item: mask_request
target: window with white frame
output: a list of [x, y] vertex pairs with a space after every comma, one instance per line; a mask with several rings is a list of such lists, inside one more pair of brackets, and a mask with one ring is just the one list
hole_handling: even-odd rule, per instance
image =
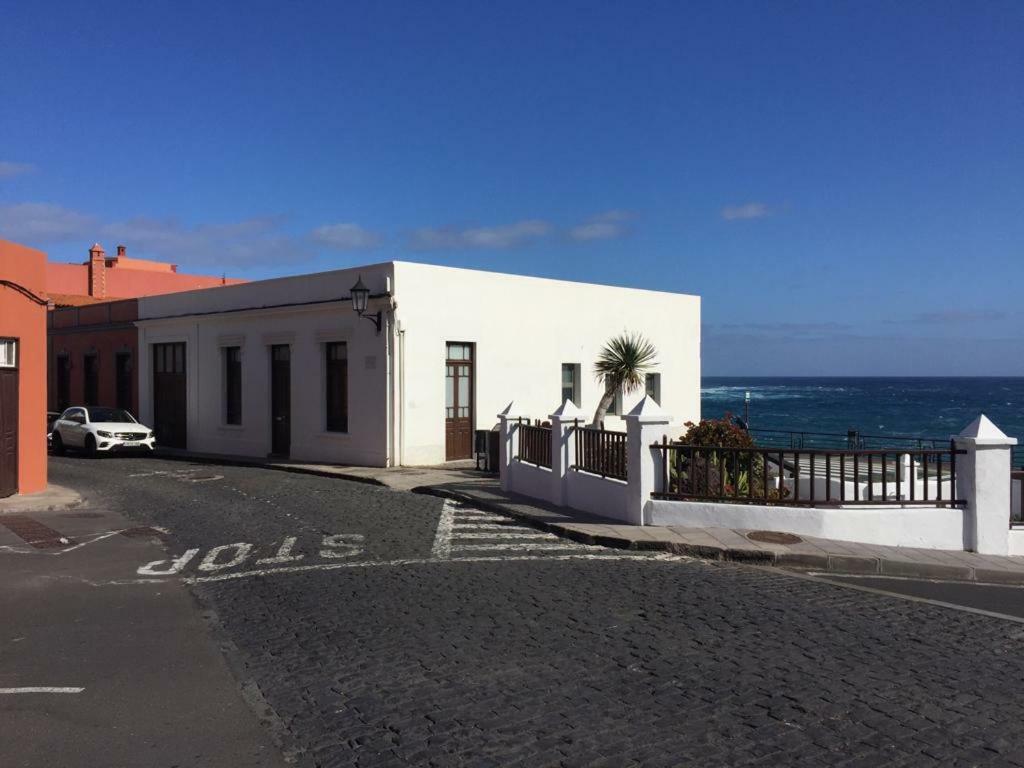
[[561, 398], [560, 405], [568, 400], [578, 407], [581, 407], [580, 384], [580, 379], [581, 365], [573, 363], [563, 363], [561, 367]]
[[647, 373], [645, 379], [645, 394], [657, 403], [661, 404], [661, 382], [660, 373]]
[[17, 341], [14, 339], [0, 339], [0, 367], [9, 368], [14, 368], [17, 364]]

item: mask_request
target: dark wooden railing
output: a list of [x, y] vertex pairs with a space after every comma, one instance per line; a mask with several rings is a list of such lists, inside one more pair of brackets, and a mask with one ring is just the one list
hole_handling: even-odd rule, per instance
[[[1011, 502], [1010, 523], [1011, 527], [1016, 526], [1024, 526], [1024, 471], [1011, 471]], [[1014, 508], [1012, 502], [1013, 491], [1019, 482], [1020, 484], [1020, 496], [1018, 500], [1018, 506]]]
[[576, 462], [570, 469], [590, 473], [608, 478], [627, 480], [627, 466], [626, 433], [588, 427], [577, 422], [574, 426], [575, 452]]
[[519, 434], [517, 460], [542, 467], [551, 468], [551, 431], [550, 427], [535, 426], [520, 420], [519, 425]]
[[956, 495], [956, 459], [966, 451], [956, 449], [952, 443], [946, 449], [790, 450], [767, 448], [728, 448], [674, 444], [663, 438], [662, 442], [651, 447], [661, 451], [662, 491], [654, 494], [654, 498], [794, 506], [889, 505], [964, 506], [965, 502]]

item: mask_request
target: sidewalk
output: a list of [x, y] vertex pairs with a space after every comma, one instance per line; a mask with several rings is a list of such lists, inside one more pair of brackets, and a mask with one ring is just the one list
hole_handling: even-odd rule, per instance
[[584, 543], [627, 549], [654, 550], [701, 558], [797, 569], [863, 575], [877, 575], [1024, 585], [1024, 557], [1007, 557], [964, 552], [871, 545], [784, 534], [716, 528], [693, 528], [627, 525], [502, 491], [496, 476], [474, 470], [472, 461], [436, 467], [370, 468], [268, 461], [181, 453], [174, 455], [163, 453], [162, 457], [214, 463], [248, 465], [371, 483], [401, 491], [410, 491], [458, 500], [526, 522], [542, 530]]

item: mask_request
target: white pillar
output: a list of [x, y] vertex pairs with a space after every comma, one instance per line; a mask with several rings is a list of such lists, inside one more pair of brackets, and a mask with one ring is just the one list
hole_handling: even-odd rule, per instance
[[551, 452], [551, 480], [550, 501], [560, 506], [567, 506], [568, 496], [568, 470], [575, 462], [575, 440], [573, 436], [573, 427], [576, 421], [583, 423], [584, 413], [573, 403], [567, 399], [554, 413], [550, 414], [552, 447]]
[[956, 456], [957, 484], [957, 497], [966, 500], [964, 543], [965, 548], [983, 554], [1007, 555], [1011, 504], [1011, 476], [1012, 446], [1017, 445], [1017, 440], [1007, 436], [986, 417], [982, 414], [958, 435], [954, 437], [956, 447], [968, 453]]
[[519, 434], [518, 422], [521, 415], [513, 401], [497, 416], [500, 423], [499, 456], [499, 472], [502, 491], [513, 491], [513, 480], [511, 474], [511, 460], [517, 455]]
[[624, 417], [627, 427], [627, 472], [628, 476], [627, 505], [627, 522], [637, 525], [645, 525], [644, 511], [652, 493], [661, 490], [660, 485], [663, 480], [659, 471], [660, 463], [660, 452], [650, 446], [661, 441], [671, 421], [671, 416], [665, 414], [654, 400], [646, 396]]

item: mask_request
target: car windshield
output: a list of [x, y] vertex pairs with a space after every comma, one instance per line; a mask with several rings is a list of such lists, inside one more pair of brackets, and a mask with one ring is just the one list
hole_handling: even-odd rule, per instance
[[112, 422], [135, 423], [134, 419], [126, 410], [114, 408], [102, 407], [87, 407], [90, 422]]

